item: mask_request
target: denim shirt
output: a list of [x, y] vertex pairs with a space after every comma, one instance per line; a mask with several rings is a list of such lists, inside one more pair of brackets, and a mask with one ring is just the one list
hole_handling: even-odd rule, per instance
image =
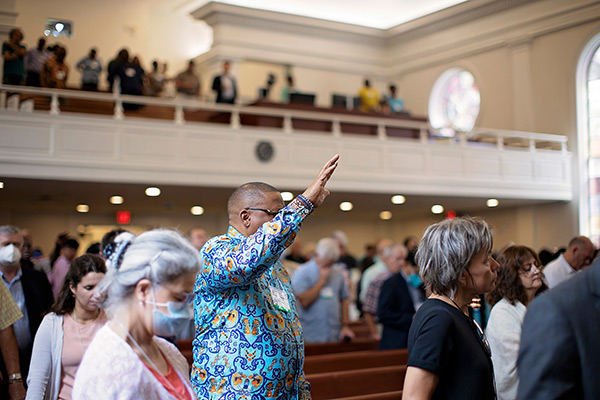
[[[301, 223], [312, 212], [312, 205], [304, 199], [296, 198], [276, 215], [273, 220], [266, 223], [252, 235], [245, 237], [230, 225], [227, 234], [210, 239], [202, 249], [203, 264], [196, 281], [194, 305], [196, 332], [193, 342], [193, 363], [191, 381], [199, 399], [281, 398], [286, 399], [310, 399], [310, 385], [305, 379], [303, 371], [304, 355], [304, 341], [289, 276], [278, 259], [283, 251], [293, 242]], [[274, 289], [287, 297], [289, 311], [278, 309], [272, 295]]]

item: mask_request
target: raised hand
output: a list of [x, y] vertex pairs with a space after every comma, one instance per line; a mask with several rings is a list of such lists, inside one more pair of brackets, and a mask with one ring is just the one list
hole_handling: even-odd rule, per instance
[[339, 155], [337, 154], [322, 167], [314, 181], [310, 185], [303, 194], [313, 205], [315, 208], [321, 205], [325, 199], [330, 193], [325, 187], [326, 183], [328, 182], [338, 165]]

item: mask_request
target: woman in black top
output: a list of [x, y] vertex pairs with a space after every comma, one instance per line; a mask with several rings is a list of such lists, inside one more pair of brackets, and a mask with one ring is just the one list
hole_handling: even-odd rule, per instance
[[409, 355], [408, 366], [403, 391], [403, 400], [422, 399], [467, 399], [480, 400], [495, 399], [493, 368], [488, 344], [480, 327], [468, 314], [468, 309], [475, 295], [485, 293], [494, 289], [498, 265], [491, 255], [493, 243], [491, 230], [485, 221], [476, 218], [465, 217], [445, 220], [429, 227], [420, 242], [416, 257], [423, 279], [431, 294], [426, 302], [420, 307], [410, 328], [408, 343]]

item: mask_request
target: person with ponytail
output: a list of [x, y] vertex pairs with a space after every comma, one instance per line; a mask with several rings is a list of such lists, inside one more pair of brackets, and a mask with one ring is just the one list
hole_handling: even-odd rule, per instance
[[107, 259], [107, 273], [97, 289], [104, 297], [103, 307], [110, 321], [96, 334], [80, 365], [74, 384], [73, 399], [165, 399], [194, 400], [195, 396], [190, 384], [188, 363], [176, 347], [158, 336], [167, 337], [174, 336], [185, 327], [191, 317], [190, 302], [193, 298], [194, 283], [200, 267], [199, 252], [181, 235], [172, 231], [158, 229], [141, 234], [137, 237], [127, 232], [119, 234], [102, 250]]
[[100, 257], [87, 254], [76, 259], [71, 263], [64, 282], [50, 313], [45, 316], [35, 337], [29, 374], [27, 378], [28, 388], [26, 399], [63, 400], [71, 399], [71, 394], [76, 373], [86, 349], [96, 333], [106, 322], [105, 314], [100, 308], [101, 299], [96, 287], [105, 275], [106, 269], [104, 262]]

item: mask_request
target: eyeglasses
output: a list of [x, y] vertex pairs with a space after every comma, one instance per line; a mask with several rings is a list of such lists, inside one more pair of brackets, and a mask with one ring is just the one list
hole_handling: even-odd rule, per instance
[[251, 207], [247, 207], [243, 209], [246, 210], [252, 210], [265, 212], [267, 214], [272, 217], [278, 214], [280, 210], [272, 211], [274, 210], [266, 209]]
[[535, 262], [531, 262], [531, 263], [526, 264], [520, 268], [520, 271], [525, 274], [529, 274], [532, 273], [534, 266], [538, 272], [542, 270], [541, 269], [539, 265]]

